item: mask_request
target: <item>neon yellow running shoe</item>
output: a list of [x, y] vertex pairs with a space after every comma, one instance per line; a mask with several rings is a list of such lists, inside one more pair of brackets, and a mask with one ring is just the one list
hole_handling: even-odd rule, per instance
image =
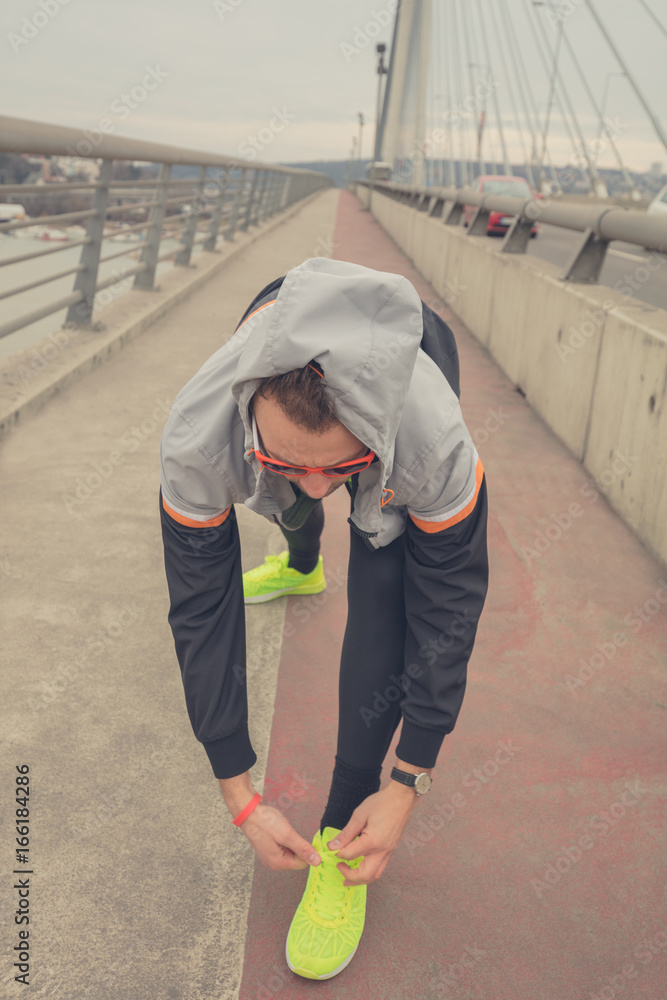
[[278, 555], [270, 555], [266, 557], [264, 564], [243, 574], [244, 603], [248, 604], [261, 603], [286, 595], [307, 595], [321, 593], [326, 587], [326, 581], [323, 570], [323, 560], [320, 554], [316, 568], [306, 575], [288, 566], [289, 552], [284, 551]]
[[[344, 887], [345, 876], [336, 866], [341, 860], [334, 851], [329, 850], [325, 845], [341, 831], [327, 826], [321, 835], [317, 830], [312, 842], [322, 859], [321, 865], [310, 866], [305, 892], [293, 918], [286, 941], [286, 958], [288, 966], [295, 973], [307, 979], [329, 979], [341, 972], [350, 962], [357, 950], [364, 927], [367, 889], [366, 885]], [[363, 860], [363, 856], [347, 862], [351, 868], [358, 868]]]

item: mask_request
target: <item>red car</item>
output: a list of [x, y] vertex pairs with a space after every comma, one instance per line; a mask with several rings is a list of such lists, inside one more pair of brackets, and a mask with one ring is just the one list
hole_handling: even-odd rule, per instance
[[[515, 197], [524, 199], [540, 197], [531, 190], [527, 181], [522, 177], [506, 175], [483, 175], [475, 179], [471, 187], [477, 193]], [[487, 235], [504, 235], [515, 217], [491, 210], [487, 227]], [[478, 206], [468, 205], [463, 205], [463, 226], [468, 226]], [[531, 231], [531, 237], [536, 237], [540, 224], [536, 222]]]

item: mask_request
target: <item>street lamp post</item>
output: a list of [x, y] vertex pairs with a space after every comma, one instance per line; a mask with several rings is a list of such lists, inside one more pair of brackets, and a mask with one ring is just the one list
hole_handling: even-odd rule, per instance
[[362, 132], [364, 124], [364, 116], [362, 112], [358, 112], [359, 129], [358, 142], [358, 180], [362, 179], [361, 155], [362, 151]]
[[[486, 174], [486, 166], [483, 159], [482, 150], [483, 133], [486, 120], [486, 96], [484, 96], [483, 102], [480, 111], [480, 117], [477, 126], [477, 154], [480, 176]], [[487, 64], [471, 62], [468, 64], [470, 69], [479, 69], [488, 70], [489, 75], [489, 79], [492, 79], [492, 68]]]
[[378, 84], [376, 110], [376, 126], [373, 159], [371, 163], [371, 170], [368, 209], [370, 212], [374, 186], [375, 174], [375, 165], [378, 161], [379, 156], [380, 136], [380, 120], [381, 106], [382, 78], [387, 72], [384, 62], [384, 54], [386, 50], [386, 44], [382, 43], [376, 43], [376, 50], [378, 57], [377, 71], [378, 77]]
[[[617, 72], [613, 71], [607, 73], [604, 86], [601, 107], [599, 125], [599, 139], [603, 139], [604, 122], [604, 118], [609, 90], [610, 81], [613, 76], [621, 76], [625, 77], [626, 73], [622, 71]], [[595, 160], [596, 166], [599, 155], [601, 143], [598, 143], [598, 148], [595, 153]]]
[[344, 187], [347, 188], [349, 184], [353, 181], [354, 175], [355, 151], [357, 140], [356, 136], [353, 135], [351, 141], [351, 146], [349, 154], [349, 158], [344, 180]]

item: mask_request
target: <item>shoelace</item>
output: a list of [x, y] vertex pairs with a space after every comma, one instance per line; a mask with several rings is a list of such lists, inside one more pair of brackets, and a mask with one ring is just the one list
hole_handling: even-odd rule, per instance
[[320, 851], [323, 861], [316, 869], [315, 896], [313, 903], [315, 910], [322, 919], [333, 920], [340, 916], [340, 910], [348, 895], [348, 887], [343, 886], [344, 876], [335, 865], [341, 860], [332, 852]]
[[255, 579], [259, 579], [268, 576], [274, 575], [277, 568], [277, 564], [282, 568], [282, 561], [280, 557], [275, 555], [268, 555], [265, 559], [265, 564], [257, 568], [254, 572]]

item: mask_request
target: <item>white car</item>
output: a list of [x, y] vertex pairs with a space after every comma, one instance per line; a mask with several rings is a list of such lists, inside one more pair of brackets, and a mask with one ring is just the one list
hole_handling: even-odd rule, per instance
[[667, 186], [665, 186], [658, 194], [649, 205], [647, 209], [647, 214], [667, 215]]

